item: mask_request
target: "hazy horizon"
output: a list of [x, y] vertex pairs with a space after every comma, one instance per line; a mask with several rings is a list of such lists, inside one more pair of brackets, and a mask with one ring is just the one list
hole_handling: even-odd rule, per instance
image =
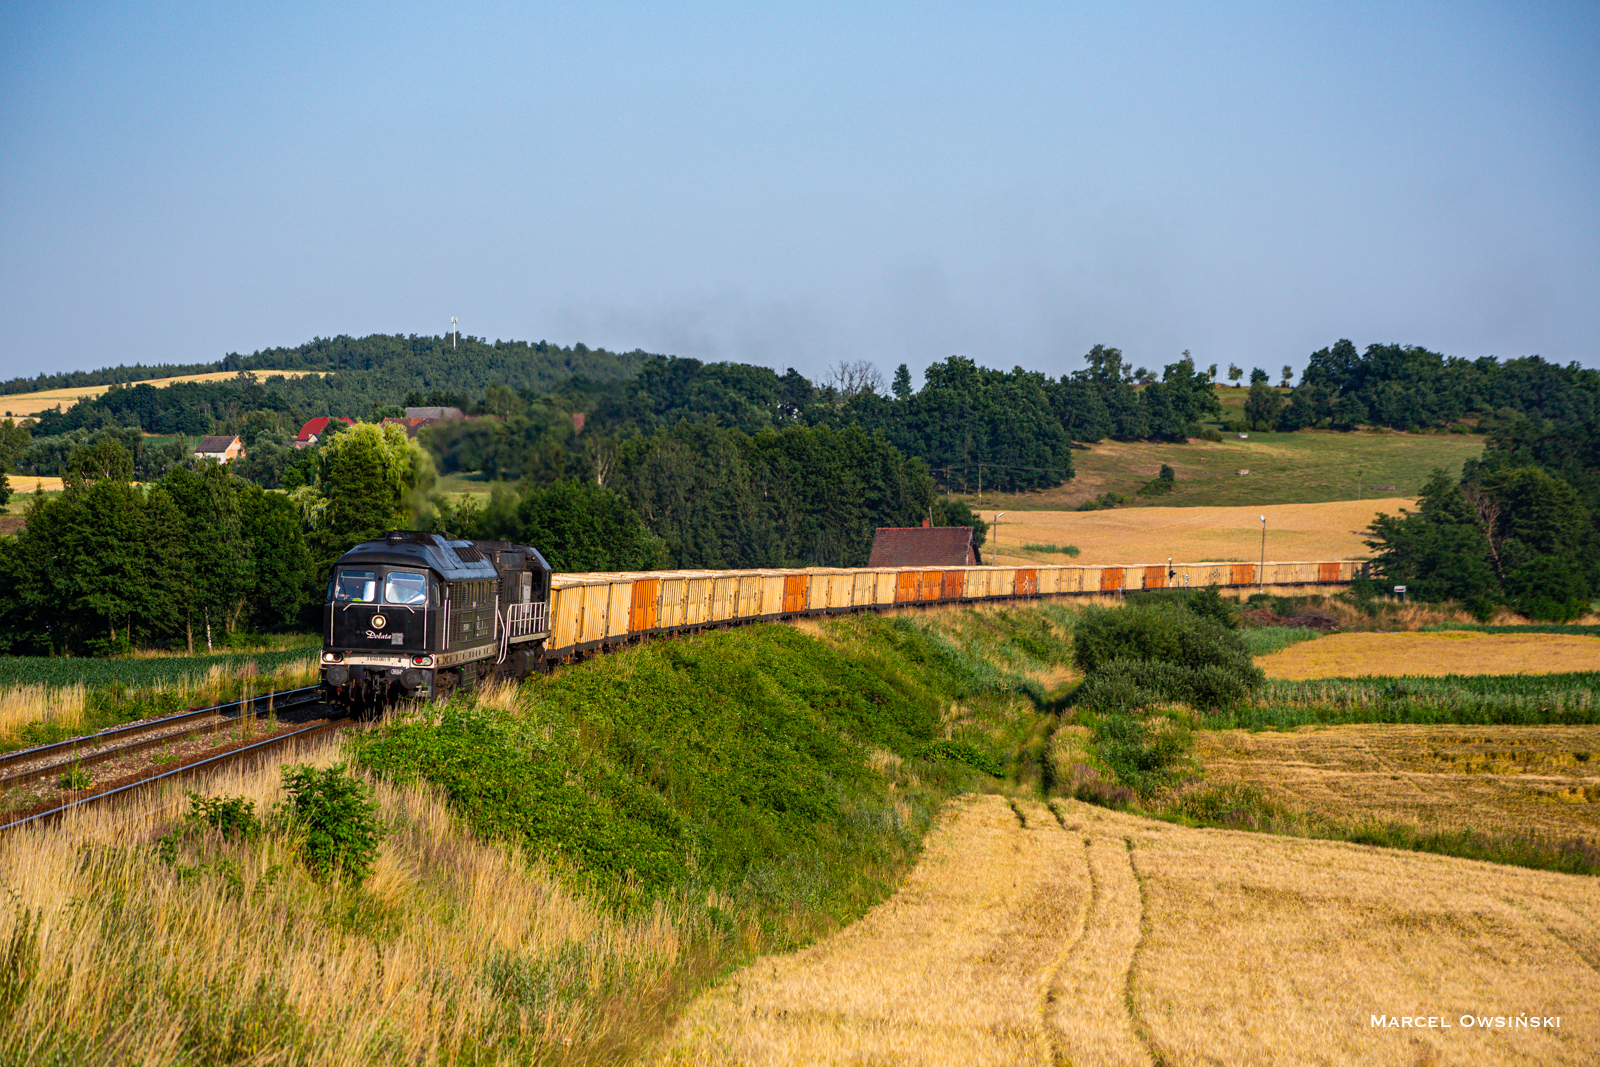
[[990, 366], [1068, 373], [1099, 342], [1156, 371], [1188, 348], [1199, 362], [1278, 370], [1335, 341], [1412, 344], [1463, 357], [1530, 355], [1600, 367], [1600, 62], [1600, 11], [1591, 5], [1528, 10], [1514, 5], [1133, 7], [1112, 12], [1039, 6], [701, 7], [679, 10], [537, 6], [235, 7], [125, 4], [12, 11], [0, 79], [0, 308], [12, 326], [0, 351], [0, 378], [128, 363], [194, 363], [341, 334], [443, 334], [455, 315], [464, 334], [791, 366], [814, 378], [841, 357], [920, 369], [956, 353]]

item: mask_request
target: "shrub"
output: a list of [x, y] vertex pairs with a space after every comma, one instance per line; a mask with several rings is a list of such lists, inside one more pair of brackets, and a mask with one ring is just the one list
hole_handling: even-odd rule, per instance
[[1538, 557], [1521, 566], [1509, 576], [1506, 586], [1510, 606], [1534, 620], [1565, 623], [1580, 617], [1589, 606], [1589, 589], [1581, 571], [1569, 562], [1551, 557]]
[[940, 740], [924, 746], [916, 754], [926, 760], [951, 760], [965, 764], [991, 776], [1000, 777], [1005, 773], [1004, 762], [996, 755], [966, 740]]
[[1078, 689], [1076, 698], [1079, 705], [1093, 711], [1131, 713], [1165, 703], [1181, 703], [1206, 710], [1232, 707], [1248, 696], [1261, 682], [1259, 669], [1252, 665], [1245, 671], [1232, 664], [1204, 664], [1196, 666], [1160, 660], [1114, 660], [1095, 671]]
[[1074, 762], [1061, 786], [1063, 793], [1078, 800], [1114, 808], [1124, 808], [1133, 802], [1136, 794], [1128, 787], [1109, 781], [1095, 769], [1081, 762]]
[[205, 797], [191, 793], [189, 797], [191, 808], [187, 818], [192, 825], [209, 827], [218, 830], [224, 840], [253, 840], [260, 836], [264, 826], [256, 813], [252, 802], [240, 797]]
[[1239, 628], [1239, 618], [1236, 610], [1230, 603], [1221, 597], [1215, 585], [1201, 589], [1196, 589], [1189, 593], [1184, 602], [1185, 608], [1196, 615], [1214, 620], [1230, 630]]
[[1233, 666], [1248, 673], [1254, 669], [1242, 640], [1218, 621], [1172, 605], [1158, 604], [1117, 609], [1089, 608], [1081, 616], [1074, 630], [1074, 665], [1087, 675], [1113, 660], [1159, 660], [1191, 667], [1214, 665]]
[[1179, 702], [1203, 709], [1230, 707], [1261, 686], [1265, 679], [1239, 635], [1217, 621], [1169, 601], [1116, 609], [1088, 609], [1079, 620], [1074, 632], [1074, 663], [1087, 677], [1077, 692], [1078, 704], [1092, 710], [1128, 712], [1163, 702]]
[[360, 884], [373, 870], [379, 843], [386, 832], [377, 817], [377, 806], [368, 783], [349, 774], [341, 762], [320, 771], [305, 764], [282, 770], [284, 788], [290, 797], [288, 812], [290, 828], [301, 837], [307, 867], [321, 880], [341, 872]]
[[1102, 716], [1095, 724], [1093, 736], [1100, 757], [1116, 774], [1120, 782], [1141, 794], [1153, 793], [1169, 785], [1175, 779], [1177, 767], [1188, 754], [1192, 741], [1187, 727], [1168, 719], [1144, 720], [1127, 715], [1113, 714]]

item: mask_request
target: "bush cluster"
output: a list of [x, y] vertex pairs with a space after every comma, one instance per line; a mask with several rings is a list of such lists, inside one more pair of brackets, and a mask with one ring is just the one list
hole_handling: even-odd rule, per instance
[[1157, 603], [1117, 609], [1089, 609], [1080, 620], [1074, 632], [1074, 663], [1087, 677], [1078, 691], [1078, 704], [1091, 710], [1129, 713], [1162, 703], [1183, 703], [1204, 711], [1232, 706], [1260, 687], [1265, 679], [1240, 637], [1214, 616], [1231, 618], [1215, 592], [1206, 597], [1203, 592], [1190, 595], [1194, 604]]
[[[211, 872], [221, 875], [226, 886], [235, 893], [243, 892], [243, 880], [235, 857], [213, 854], [215, 845], [255, 842], [267, 831], [281, 833], [296, 844], [307, 869], [320, 881], [336, 875], [357, 886], [373, 872], [379, 844], [388, 831], [378, 816], [371, 785], [348, 772], [342, 763], [320, 770], [305, 764], [280, 769], [288, 800], [262, 816], [248, 798], [227, 796], [209, 797], [189, 792], [190, 809], [173, 828], [155, 840], [156, 854], [183, 879]], [[184, 862], [189, 853], [196, 853], [196, 863]]]

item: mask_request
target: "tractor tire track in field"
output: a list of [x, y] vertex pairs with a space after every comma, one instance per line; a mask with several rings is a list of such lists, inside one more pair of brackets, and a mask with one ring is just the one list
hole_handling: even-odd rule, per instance
[[[1600, 1063], [1600, 1028], [1590, 1007], [1600, 1001], [1600, 903], [1590, 878], [1338, 842], [1176, 826], [1064, 799], [1042, 804], [989, 795], [953, 801], [899, 891], [859, 921], [799, 953], [761, 957], [697, 999], [646, 1061], [660, 1065], [1031, 1065], [1097, 1067], [1177, 1064], [1430, 1063], [1492, 1067]], [[1369, 1023], [1376, 1014], [1412, 1011], [1424, 989], [1428, 1008], [1449, 1019], [1511, 1007], [1562, 1019], [1559, 1028], [1398, 1030]]]
[[1074, 944], [1054, 980], [1054, 1009], [1046, 1021], [1052, 1039], [1054, 1063], [1085, 1067], [1104, 1065], [1149, 1065], [1152, 1061], [1133, 1012], [1133, 967], [1145, 924], [1142, 891], [1132, 864], [1130, 841], [1104, 837], [1084, 837], [1086, 858], [1093, 888], [1081, 938]]
[[[1064, 996], [1062, 977], [1067, 965], [1080, 953], [1083, 940], [1087, 933], [1090, 916], [1095, 913], [1099, 892], [1098, 884], [1093, 880], [1089, 857], [1092, 838], [1083, 835], [1080, 862], [1089, 879], [1090, 889], [1082, 904], [1076, 934], [1063, 945], [1061, 952], [1051, 966], [1041, 992], [1039, 1007], [1039, 1026], [1047, 1046], [1047, 1062], [1050, 1067], [1068, 1067], [1071, 1063], [1053, 1019]], [[1052, 800], [1047, 806], [1064, 833], [1078, 837], [1076, 829], [1068, 826], [1059, 805]]]
[[956, 1063], [1092, 1067], [1152, 1064], [1144, 1029], [1130, 1013], [1134, 1000], [1133, 968], [1146, 926], [1142, 890], [1125, 836], [1085, 833], [1053, 806], [986, 795], [964, 802], [930, 838], [925, 858], [897, 894], [852, 927], [798, 954], [761, 960], [694, 1005], [669, 1038], [658, 1062], [665, 1064]]

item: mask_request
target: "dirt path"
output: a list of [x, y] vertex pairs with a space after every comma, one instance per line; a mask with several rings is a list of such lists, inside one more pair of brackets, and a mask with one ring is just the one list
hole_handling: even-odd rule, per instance
[[[1045, 807], [984, 795], [954, 804], [900, 892], [853, 926], [802, 953], [760, 959], [696, 1001], [650, 1062], [661, 1064], [958, 1064], [1121, 1065], [1231, 1063], [1268, 1064], [1591, 1064], [1600, 1061], [1600, 896], [1593, 879], [1341, 844], [1171, 826], [1068, 801]], [[1559, 1027], [1463, 1026], [1460, 1018], [1521, 1015], [1562, 1020]]]

